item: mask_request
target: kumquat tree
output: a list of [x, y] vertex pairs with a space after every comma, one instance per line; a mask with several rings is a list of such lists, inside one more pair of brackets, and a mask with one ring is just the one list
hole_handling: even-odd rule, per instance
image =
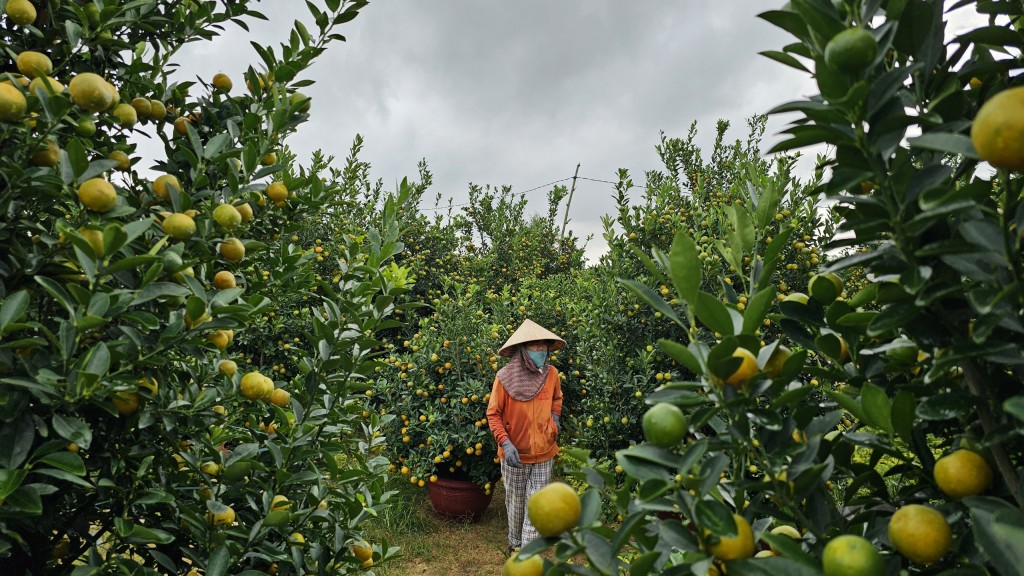
[[[0, 527], [0, 572], [7, 574], [308, 574], [365, 571], [394, 551], [365, 541], [360, 525], [386, 502], [380, 430], [359, 421], [349, 399], [364, 390], [381, 330], [392, 328], [396, 301], [408, 288], [392, 257], [401, 251], [399, 210], [413, 192], [408, 184], [366, 206], [366, 218], [349, 217], [346, 207], [366, 200], [352, 183], [336, 173], [326, 179], [329, 160], [319, 155], [302, 167], [284, 141], [316, 108], [299, 90], [310, 82], [299, 78], [366, 2], [333, 0], [307, 6], [316, 28], [296, 24], [285, 44], [256, 47], [261, 64], [237, 71], [238, 86], [224, 73], [195, 82], [170, 82], [174, 54], [186, 43], [208, 41], [226, 27], [264, 17], [247, 2], [71, 2], [0, 1], [4, 66], [0, 86], [0, 240]], [[285, 315], [296, 338], [286, 356], [259, 339], [260, 324]], [[303, 245], [294, 235], [313, 226], [330, 228], [334, 268], [321, 272], [319, 252]], [[135, 152], [139, 136], [162, 141], [163, 154], [151, 167]], [[286, 359], [293, 372], [277, 371]]]
[[[615, 454], [629, 481], [617, 484], [608, 468], [592, 467], [581, 474], [592, 487], [582, 496], [546, 494], [536, 507], [561, 505], [563, 520], [509, 561], [509, 573], [584, 574], [822, 574], [833, 576], [900, 574], [1020, 574], [1024, 551], [1024, 520], [1021, 477], [1024, 449], [1022, 238], [1024, 147], [1021, 3], [992, 1], [930, 2], [796, 0], [759, 16], [795, 37], [795, 42], [765, 56], [814, 76], [821, 94], [778, 106], [772, 113], [796, 114], [774, 152], [827, 143], [832, 155], [819, 160], [823, 181], [806, 193], [833, 202], [837, 232], [825, 246], [832, 260], [812, 272], [806, 294], [777, 301], [778, 256], [792, 231], [764, 239], [766, 189], [752, 186], [747, 206], [755, 216], [734, 219], [724, 249], [751, 261], [742, 271], [746, 305], [739, 307], [728, 290], [706, 283], [702, 247], [692, 231], [679, 227], [669, 250], [650, 254], [649, 273], [671, 288], [661, 293], [625, 280], [664, 319], [689, 333], [681, 339], [661, 339], [657, 345], [694, 377], [662, 386], [647, 397], [643, 442]], [[946, 11], [972, 9], [988, 16], [989, 24], [951, 38], [943, 26]], [[602, 496], [615, 503], [622, 521], [612, 526], [599, 523]], [[529, 555], [554, 546], [554, 564]], [[778, 324], [780, 332], [769, 337], [761, 328], [765, 319]], [[586, 565], [568, 561], [582, 553]]]

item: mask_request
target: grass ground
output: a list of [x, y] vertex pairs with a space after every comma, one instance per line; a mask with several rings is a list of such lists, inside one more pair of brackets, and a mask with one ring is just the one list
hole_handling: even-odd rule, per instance
[[446, 520], [435, 513], [431, 506], [425, 490], [402, 487], [393, 507], [378, 521], [369, 526], [368, 536], [376, 541], [385, 540], [391, 545], [402, 548], [402, 557], [374, 569], [379, 576], [478, 576], [499, 574], [506, 558], [507, 540], [507, 520], [503, 484], [498, 482], [491, 504], [479, 522], [469, 523]]

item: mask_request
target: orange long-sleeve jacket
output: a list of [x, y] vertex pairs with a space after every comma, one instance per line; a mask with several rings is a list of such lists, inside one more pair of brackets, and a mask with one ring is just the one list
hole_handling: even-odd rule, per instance
[[499, 458], [505, 459], [501, 445], [507, 438], [518, 450], [522, 463], [529, 464], [543, 462], [556, 456], [560, 450], [557, 444], [558, 428], [551, 413], [561, 416], [562, 406], [562, 394], [558, 370], [551, 365], [544, 385], [533, 399], [526, 401], [519, 401], [509, 395], [498, 378], [494, 381], [486, 413], [489, 427], [499, 447], [498, 452]]

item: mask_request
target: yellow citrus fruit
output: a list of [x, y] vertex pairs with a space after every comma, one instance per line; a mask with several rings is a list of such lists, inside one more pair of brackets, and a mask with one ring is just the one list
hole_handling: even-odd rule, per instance
[[849, 349], [847, 344], [843, 338], [839, 338], [840, 343], [840, 347], [839, 362], [845, 362], [850, 359]]
[[124, 152], [119, 150], [115, 150], [108, 155], [108, 159], [117, 161], [118, 163], [115, 168], [122, 171], [126, 171], [130, 169], [131, 165], [131, 158]]
[[200, 470], [204, 473], [211, 476], [217, 476], [221, 471], [220, 465], [214, 462], [206, 462], [200, 465]]
[[235, 520], [235, 511], [229, 506], [227, 506], [224, 511], [216, 513], [208, 513], [207, 516], [208, 523], [215, 526], [229, 526], [233, 524]]
[[353, 543], [350, 548], [354, 556], [361, 561], [365, 561], [371, 559], [373, 554], [372, 546], [364, 540], [360, 540]]
[[272, 511], [289, 510], [291, 507], [291, 503], [287, 497], [283, 495], [275, 495], [272, 499], [270, 509]]
[[182, 241], [190, 239], [195, 233], [196, 229], [196, 225], [193, 219], [185, 213], [174, 213], [165, 218], [162, 224], [163, 231], [169, 236], [175, 239]]
[[104, 83], [106, 87], [108, 92], [111, 96], [111, 102], [108, 108], [110, 110], [114, 109], [120, 102], [120, 95], [118, 91], [115, 86], [104, 79]]
[[225, 270], [218, 271], [214, 277], [213, 283], [216, 288], [222, 290], [228, 289], [236, 287], [236, 280], [234, 275], [232, 272]]
[[826, 576], [881, 576], [885, 573], [883, 560], [880, 554], [869, 541], [862, 537], [854, 535], [841, 535], [828, 542], [825, 547], [822, 556], [823, 570]]
[[297, 111], [301, 113], [305, 113], [309, 111], [311, 106], [311, 99], [307, 96], [299, 92], [295, 92], [290, 96], [289, 100], [291, 107], [297, 107]]
[[799, 304], [806, 304], [808, 301], [808, 297], [806, 294], [798, 292], [794, 292], [789, 294], [784, 297], [783, 301], [790, 302], [795, 302]]
[[217, 89], [221, 91], [227, 92], [231, 90], [233, 84], [229, 76], [223, 73], [218, 73], [214, 75], [212, 81], [212, 85]]
[[149, 117], [157, 121], [164, 120], [167, 114], [167, 110], [163, 102], [153, 99], [149, 99], [150, 107], [150, 112]]
[[725, 380], [726, 384], [738, 387], [744, 387], [759, 370], [756, 355], [744, 348], [738, 347], [733, 351], [732, 356], [742, 359], [740, 366]]
[[84, 117], [79, 119], [76, 125], [76, 132], [79, 136], [88, 137], [94, 135], [97, 129], [94, 120], [90, 117]]
[[65, 86], [54, 78], [47, 76], [38, 76], [31, 81], [29, 85], [29, 92], [36, 95], [38, 90], [46, 94], [59, 94], [65, 90]]
[[219, 249], [222, 258], [229, 262], [238, 262], [245, 258], [245, 246], [239, 239], [231, 237], [226, 239], [220, 244]]
[[172, 187], [180, 193], [182, 190], [179, 180], [173, 175], [165, 174], [156, 178], [156, 179], [153, 183], [153, 193], [160, 198], [165, 200], [169, 198], [170, 194], [170, 188]]
[[130, 104], [136, 112], [138, 118], [141, 119], [149, 118], [151, 116], [153, 108], [151, 101], [148, 98], [137, 97], [132, 100]]
[[562, 482], [553, 482], [542, 488], [533, 494], [528, 501], [527, 509], [530, 520], [539, 534], [544, 537], [554, 537], [576, 525], [581, 513], [581, 503], [578, 495], [572, 487]]
[[232, 340], [232, 335], [230, 330], [216, 330], [207, 336], [207, 340], [220, 350], [223, 351], [228, 347]]
[[765, 364], [764, 371], [770, 378], [774, 378], [780, 375], [786, 362], [792, 354], [791, 350], [785, 346], [780, 344], [775, 349]]
[[29, 0], [9, 0], [6, 7], [6, 15], [15, 23], [22, 26], [34, 23], [37, 17], [37, 12], [35, 8]]
[[68, 85], [68, 90], [72, 100], [76, 105], [90, 112], [98, 112], [106, 110], [113, 104], [113, 95], [107, 82], [100, 76], [94, 73], [84, 72], [75, 76]]
[[120, 103], [115, 106], [112, 113], [116, 120], [118, 125], [125, 128], [129, 128], [135, 125], [138, 121], [138, 115], [136, 110], [131, 104]]
[[293, 532], [287, 539], [289, 544], [295, 546], [301, 546], [305, 544], [305, 538], [301, 533], [297, 532]]
[[243, 376], [240, 382], [240, 388], [242, 395], [251, 400], [263, 399], [273, 392], [273, 385], [272, 381], [257, 371], [247, 373]]
[[1024, 173], [1024, 86], [1018, 86], [1001, 91], [984, 103], [974, 119], [971, 130], [971, 140], [980, 158], [995, 167]]
[[817, 300], [825, 304], [830, 304], [838, 298], [842, 292], [843, 288], [843, 281], [836, 273], [825, 273], [823, 274], [815, 274], [810, 280], [808, 287], [811, 296]]
[[[780, 525], [770, 531], [771, 535], [779, 535], [786, 536], [794, 540], [801, 540], [801, 535], [799, 531], [792, 526], [786, 525]], [[780, 554], [781, 553], [769, 544], [770, 549], [776, 554]]]
[[274, 202], [278, 202], [286, 200], [288, 198], [289, 192], [286, 186], [281, 182], [273, 182], [267, 186], [266, 191], [267, 197]]
[[949, 550], [952, 544], [952, 532], [944, 516], [935, 509], [920, 504], [912, 504], [899, 508], [891, 518], [888, 528], [889, 539], [899, 553], [913, 562], [920, 564], [931, 564], [943, 557]]
[[229, 377], [233, 377], [237, 371], [237, 363], [231, 360], [222, 360], [218, 365], [218, 371], [222, 374]]
[[32, 164], [36, 166], [51, 167], [56, 166], [60, 158], [60, 149], [57, 143], [52, 139], [47, 139], [44, 147], [33, 154], [30, 160]]
[[224, 203], [217, 206], [213, 212], [213, 218], [220, 226], [226, 230], [231, 230], [241, 224], [242, 220], [242, 215], [233, 205]]
[[993, 478], [993, 472], [987, 461], [979, 454], [970, 450], [960, 449], [940, 458], [936, 463], [933, 472], [935, 481], [940, 490], [951, 498], [957, 499], [982, 493], [991, 485]]
[[655, 445], [667, 448], [675, 446], [684, 438], [687, 430], [686, 417], [678, 407], [665, 401], [656, 404], [646, 411], [642, 419], [642, 427], [644, 435], [647, 441]]
[[0, 121], [10, 123], [20, 121], [27, 111], [27, 101], [22, 91], [9, 83], [0, 84]]
[[270, 403], [282, 407], [286, 407], [289, 405], [290, 397], [290, 393], [282, 388], [275, 388], [269, 398]]
[[265, 166], [270, 166], [277, 163], [277, 154], [274, 152], [268, 152], [261, 157], [261, 164]]
[[508, 557], [503, 566], [501, 576], [542, 576], [544, 569], [543, 559], [539, 555], [535, 555], [523, 560], [518, 559], [519, 553], [517, 552]]
[[254, 217], [254, 213], [251, 204], [247, 203], [242, 203], [235, 206], [241, 216], [243, 223], [250, 221]]
[[103, 239], [103, 234], [100, 230], [88, 229], [79, 229], [79, 232], [89, 243], [97, 257], [103, 257], [105, 250]]
[[157, 396], [159, 391], [159, 384], [157, 380], [150, 377], [140, 378], [137, 382], [139, 388], [148, 390], [152, 396]]
[[80, 200], [87, 209], [96, 212], [107, 212], [116, 205], [117, 195], [113, 185], [101, 178], [92, 178], [82, 183], [78, 189], [78, 196]]
[[752, 557], [755, 551], [755, 547], [752, 529], [748, 521], [738, 514], [733, 514], [733, 518], [736, 524], [736, 535], [731, 537], [720, 537], [718, 543], [709, 545], [708, 550], [714, 557], [720, 560], [734, 560]]
[[179, 117], [174, 120], [173, 125], [174, 131], [176, 135], [183, 136], [187, 135], [188, 131], [188, 126], [190, 122], [187, 118], [183, 117]]
[[20, 73], [30, 78], [34, 78], [38, 76], [49, 76], [53, 71], [53, 66], [51, 60], [45, 55], [39, 52], [33, 51], [23, 51], [16, 56], [16, 65]]
[[878, 44], [871, 32], [863, 28], [851, 28], [838, 33], [827, 43], [824, 54], [825, 61], [828, 65], [845, 72], [859, 72], [872, 63], [877, 55]]
[[140, 398], [137, 392], [123, 392], [117, 392], [111, 399], [117, 412], [122, 415], [128, 415], [138, 410], [140, 403]]

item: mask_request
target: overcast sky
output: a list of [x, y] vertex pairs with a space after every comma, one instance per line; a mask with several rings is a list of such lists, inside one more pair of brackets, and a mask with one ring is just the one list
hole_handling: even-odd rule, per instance
[[[731, 121], [730, 139], [746, 137], [745, 119], [779, 104], [817, 92], [809, 77], [758, 55], [759, 51], [782, 48], [792, 38], [755, 16], [783, 2], [734, 0], [710, 3], [675, 0], [520, 0], [512, 3], [493, 0], [377, 0], [339, 30], [348, 42], [336, 43], [301, 76], [317, 82], [303, 91], [313, 98], [312, 119], [287, 141], [301, 160], [319, 148], [342, 163], [356, 133], [366, 139], [362, 159], [373, 164], [373, 175], [391, 189], [405, 176], [416, 177], [416, 163], [425, 157], [434, 175], [433, 193], [464, 203], [469, 183], [507, 185], [520, 192], [572, 175], [578, 162], [581, 176], [613, 181], [618, 168], [629, 168], [635, 182], [642, 183], [644, 170], [660, 168], [655, 150], [660, 131], [684, 137], [691, 122], [698, 121], [702, 146], [710, 147], [717, 118]], [[190, 80], [225, 71], [243, 89], [242, 73], [249, 64], [259, 62], [245, 32], [233, 26], [214, 42], [189, 45], [179, 55]], [[605, 250], [599, 217], [613, 211], [612, 188], [608, 184], [580, 181], [572, 204], [570, 225], [581, 238], [593, 234], [587, 253], [592, 258]], [[272, 22], [251, 22], [252, 37], [275, 45], [286, 39], [293, 18], [309, 19], [298, 0], [265, 0], [257, 6]], [[527, 193], [530, 212], [545, 212], [547, 187]], [[785, 117], [770, 121], [765, 149], [778, 140]]]

